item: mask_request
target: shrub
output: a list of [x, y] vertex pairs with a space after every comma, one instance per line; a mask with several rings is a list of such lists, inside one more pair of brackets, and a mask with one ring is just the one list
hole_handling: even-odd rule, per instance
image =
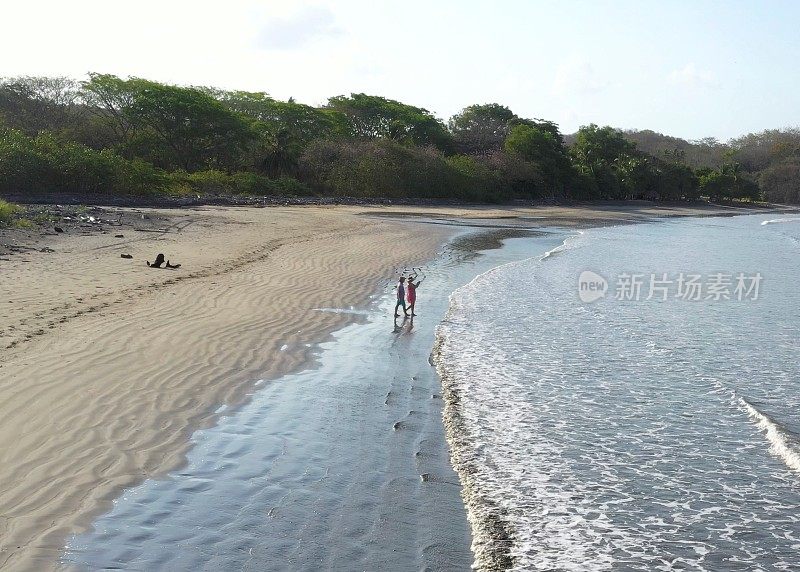
[[760, 200], [762, 194], [757, 184], [744, 174], [740, 173], [738, 164], [724, 164], [719, 170], [701, 169], [697, 170], [700, 192], [714, 201], [736, 199]]
[[545, 189], [545, 185], [537, 165], [527, 161], [516, 155], [500, 151], [492, 151], [485, 154], [476, 156], [476, 160], [486, 166], [490, 173], [490, 183], [494, 191], [492, 198], [496, 200], [513, 199], [534, 199], [543, 196]]
[[[308, 196], [313, 194], [311, 189], [309, 186], [298, 180], [290, 177], [281, 177], [281, 178], [269, 180], [273, 189], [273, 194], [282, 195], [287, 195]], [[251, 173], [240, 173], [236, 175], [251, 175]]]
[[8, 202], [0, 198], [0, 226], [5, 226], [9, 225], [13, 222], [14, 216], [17, 213], [21, 210], [19, 206]]
[[59, 141], [53, 135], [45, 134], [29, 138], [17, 130], [0, 131], [0, 191], [26, 193], [68, 192], [116, 194], [148, 194], [164, 190], [169, 182], [166, 175], [151, 165], [142, 161], [125, 159], [109, 150], [97, 151], [76, 143]]
[[239, 194], [262, 195], [308, 195], [312, 192], [307, 186], [295, 179], [288, 177], [272, 179], [250, 172], [239, 172], [232, 174], [214, 170], [208, 170], [189, 173], [182, 171], [177, 171], [170, 174], [171, 183], [173, 192], [190, 192], [202, 194]]
[[492, 153], [477, 157], [459, 155], [447, 157], [434, 148], [411, 147], [388, 140], [329, 140], [312, 142], [300, 159], [300, 177], [321, 193], [343, 196], [400, 198], [437, 198], [484, 201], [497, 201], [511, 198], [535, 196], [540, 179], [535, 165], [501, 152]]

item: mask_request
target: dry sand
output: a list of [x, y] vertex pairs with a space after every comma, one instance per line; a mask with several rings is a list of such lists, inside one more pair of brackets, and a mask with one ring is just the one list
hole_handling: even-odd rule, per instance
[[[134, 233], [122, 240], [109, 235], [50, 238], [48, 244], [56, 252], [19, 254], [0, 260], [0, 394], [0, 569], [43, 570], [55, 567], [67, 534], [82, 530], [122, 489], [181, 464], [191, 432], [214, 421], [214, 411], [220, 404], [238, 405], [256, 380], [280, 375], [309, 362], [308, 345], [321, 341], [351, 317], [314, 308], [361, 305], [404, 265], [416, 265], [431, 257], [452, 230], [447, 225], [466, 219], [477, 226], [583, 226], [641, 220], [654, 217], [720, 214], [730, 209], [659, 208], [647, 204], [628, 206], [505, 208], [313, 207], [271, 208], [202, 208], [152, 213], [170, 220], [169, 231]], [[150, 269], [143, 263], [160, 251], [183, 267], [175, 271]], [[437, 224], [413, 224], [359, 213], [422, 217]], [[132, 261], [120, 258], [122, 252], [134, 255]]]
[[487, 226], [491, 227], [506, 226], [517, 227], [556, 226], [568, 228], [592, 227], [642, 222], [661, 218], [697, 216], [731, 216], [775, 211], [797, 212], [797, 207], [770, 205], [749, 208], [735, 205], [713, 205], [701, 203], [654, 203], [649, 201], [599, 202], [580, 203], [563, 206], [557, 205], [526, 206], [422, 207], [388, 206], [374, 207], [367, 212], [394, 217], [401, 216], [412, 219], [423, 217], [440, 224], [462, 224], [466, 221], [472, 226]]

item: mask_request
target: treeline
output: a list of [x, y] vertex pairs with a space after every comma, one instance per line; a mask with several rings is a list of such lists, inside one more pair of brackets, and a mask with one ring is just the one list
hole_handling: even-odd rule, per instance
[[[501, 104], [471, 105], [444, 123], [427, 110], [381, 97], [362, 94], [332, 97], [320, 107], [273, 99], [269, 94], [161, 84], [143, 79], [91, 73], [87, 81], [78, 82], [67, 78], [20, 77], [0, 80], [0, 192], [22, 193], [73, 192], [121, 194], [180, 193], [317, 194], [330, 196], [440, 198], [479, 201], [503, 201], [517, 199], [626, 199], [691, 200], [699, 197], [760, 199], [761, 191], [747, 163], [728, 155], [699, 163], [677, 145], [658, 148], [611, 127], [585, 126], [567, 141], [554, 122], [520, 117]], [[788, 171], [761, 172], [761, 180], [783, 187]]]
[[648, 130], [624, 132], [624, 136], [644, 152], [654, 156], [677, 160], [694, 168], [698, 174], [707, 178], [714, 171], [712, 188], [731, 188], [738, 181], [740, 185], [757, 185], [760, 193], [765, 200], [782, 203], [800, 203], [800, 128], [788, 128], [780, 130], [768, 130], [758, 133], [750, 134], [722, 143], [713, 138], [690, 141], [665, 135]]

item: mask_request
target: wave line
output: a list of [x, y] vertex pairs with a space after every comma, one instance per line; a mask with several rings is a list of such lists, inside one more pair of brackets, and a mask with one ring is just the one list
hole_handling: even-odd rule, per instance
[[792, 444], [795, 439], [791, 436], [769, 417], [743, 398], [739, 396], [739, 402], [750, 417], [763, 432], [767, 440], [770, 444], [770, 452], [781, 459], [790, 469], [800, 472], [800, 449]]
[[794, 217], [790, 218], [786, 218], [766, 220], [761, 223], [762, 226], [771, 224], [782, 223], [793, 222], [800, 221], [800, 218]]

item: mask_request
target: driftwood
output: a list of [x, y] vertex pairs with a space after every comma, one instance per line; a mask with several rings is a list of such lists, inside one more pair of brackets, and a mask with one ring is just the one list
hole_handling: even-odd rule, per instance
[[165, 257], [163, 253], [159, 253], [155, 260], [152, 264], [148, 261], [147, 262], [148, 267], [156, 268], [175, 269], [182, 267], [180, 264], [172, 265], [169, 260], [165, 261]]

